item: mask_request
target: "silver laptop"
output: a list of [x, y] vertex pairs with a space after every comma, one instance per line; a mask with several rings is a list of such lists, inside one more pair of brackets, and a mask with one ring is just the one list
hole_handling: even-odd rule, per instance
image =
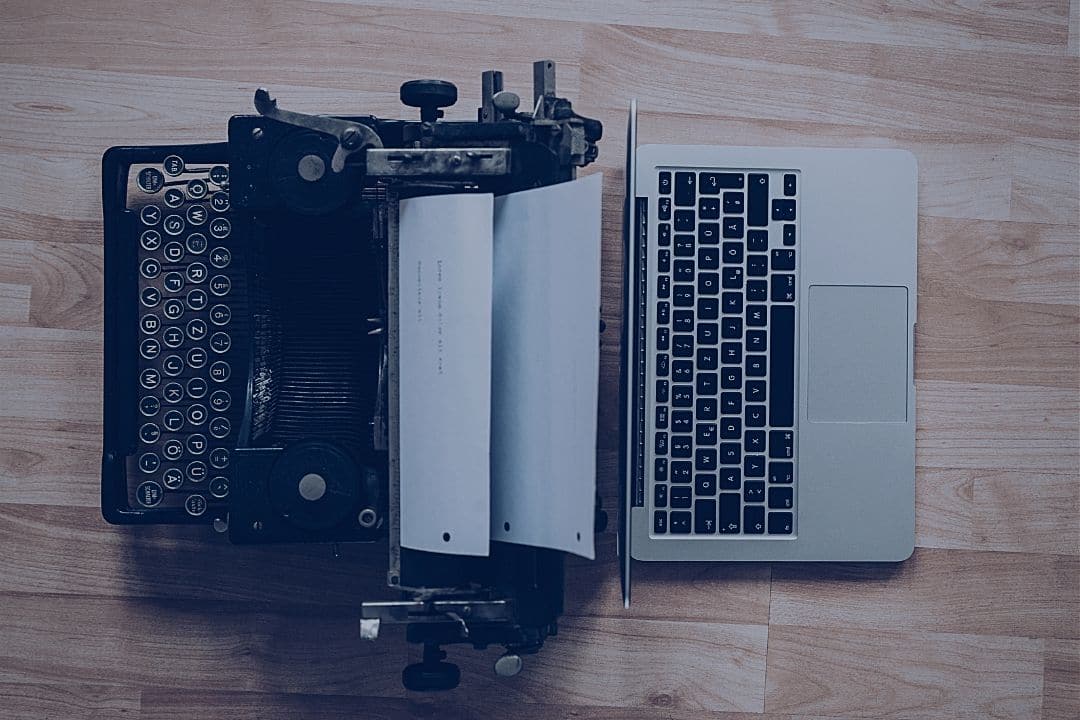
[[625, 573], [631, 558], [642, 560], [811, 561], [900, 561], [912, 554], [914, 540], [915, 408], [913, 349], [916, 307], [917, 167], [912, 154], [894, 150], [637, 145], [636, 108], [632, 106], [629, 132], [625, 372], [625, 518], [622, 538]]

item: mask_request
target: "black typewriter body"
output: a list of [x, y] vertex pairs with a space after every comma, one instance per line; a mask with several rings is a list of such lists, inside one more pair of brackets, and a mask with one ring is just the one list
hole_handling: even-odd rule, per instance
[[493, 541], [490, 557], [472, 558], [409, 550], [396, 545], [396, 492], [390, 445], [393, 351], [386, 338], [393, 304], [388, 285], [389, 244], [396, 230], [396, 202], [403, 197], [454, 192], [505, 193], [569, 180], [596, 156], [601, 124], [574, 114], [569, 102], [555, 95], [553, 62], [535, 63], [533, 111], [518, 112], [518, 97], [503, 90], [501, 72], [483, 73], [483, 103], [476, 122], [439, 121], [442, 108], [456, 101], [456, 88], [441, 81], [414, 81], [401, 86], [402, 102], [420, 108], [420, 121], [302, 115], [281, 110], [264, 90], [256, 94], [257, 115], [231, 117], [227, 143], [110, 148], [103, 159], [106, 294], [102, 512], [110, 524], [206, 523], [237, 543], [389, 541], [387, 584], [402, 593], [400, 602], [363, 604], [360, 633], [371, 640], [382, 622], [406, 623], [408, 640], [424, 644], [424, 661], [407, 668], [402, 679], [412, 689], [439, 689], [457, 685], [457, 668], [443, 661], [442, 643], [505, 644], [497, 673], [510, 674], [555, 631], [563, 600], [563, 555], [559, 552]]

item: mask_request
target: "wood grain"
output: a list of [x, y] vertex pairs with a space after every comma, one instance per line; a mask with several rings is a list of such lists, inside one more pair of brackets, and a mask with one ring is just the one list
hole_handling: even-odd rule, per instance
[[[27, 719], [348, 718], [682, 720], [837, 720], [841, 718], [1076, 718], [1080, 707], [1080, 0], [737, 2], [614, 0], [459, 0], [288, 0], [224, 4], [0, 0], [0, 464], [0, 718]], [[597, 483], [610, 518], [595, 561], [570, 560], [561, 633], [513, 679], [498, 680], [490, 668], [499, 651], [450, 650], [463, 671], [462, 688], [439, 697], [406, 694], [398, 670], [419, 652], [391, 629], [374, 645], [357, 639], [356, 606], [361, 599], [384, 597], [385, 545], [343, 547], [337, 559], [324, 547], [239, 548], [196, 528], [114, 528], [102, 522], [98, 505], [101, 428], [102, 274], [99, 157], [110, 145], [223, 140], [228, 115], [250, 112], [254, 87], [268, 84], [287, 107], [310, 112], [365, 112], [387, 117], [414, 117], [396, 98], [400, 81], [440, 76], [460, 86], [450, 119], [474, 118], [481, 69], [502, 68], [508, 87], [528, 95], [532, 59], [558, 60], [558, 85], [577, 110], [605, 122], [600, 159], [585, 172], [604, 172], [601, 377]], [[919, 163], [919, 320], [917, 342], [917, 552], [902, 565], [637, 564], [634, 607], [622, 609], [616, 555], [625, 116], [630, 97], [640, 100], [640, 142], [905, 148]]]

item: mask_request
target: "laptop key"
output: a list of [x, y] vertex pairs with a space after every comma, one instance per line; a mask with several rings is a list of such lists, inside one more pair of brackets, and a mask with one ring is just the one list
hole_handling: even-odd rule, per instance
[[699, 223], [698, 228], [698, 242], [702, 244], [716, 244], [719, 242], [720, 230], [718, 223]]
[[686, 283], [693, 282], [695, 275], [694, 260], [679, 259], [674, 262], [674, 280], [677, 282]]
[[689, 284], [676, 284], [673, 293], [673, 302], [676, 307], [692, 307], [694, 304], [694, 286]]
[[771, 252], [771, 266], [773, 271], [795, 271], [796, 259], [795, 249], [786, 248], [784, 249], [776, 249]]
[[671, 199], [668, 197], [661, 197], [658, 201], [658, 216], [660, 220], [666, 221], [671, 219]]
[[710, 448], [698, 448], [695, 453], [695, 468], [699, 471], [710, 471], [717, 469], [717, 450]]
[[691, 432], [693, 428], [693, 412], [689, 410], [674, 410], [671, 415], [672, 429], [674, 432], [685, 433]]
[[680, 486], [672, 486], [670, 493], [670, 506], [674, 509], [687, 509], [691, 508], [693, 503], [691, 486], [686, 485]]
[[766, 330], [749, 330], [746, 335], [747, 346], [747, 350], [753, 352], [763, 352], [766, 348]]
[[676, 206], [692, 206], [696, 198], [696, 175], [692, 172], [676, 172], [674, 179], [674, 196]]
[[654, 507], [662, 508], [667, 506], [668, 500], [668, 486], [665, 484], [659, 484], [659, 483], [654, 486]]
[[745, 481], [743, 488], [743, 498], [746, 503], [760, 503], [765, 501], [765, 483], [762, 481]]
[[757, 430], [747, 430], [744, 435], [744, 443], [747, 453], [761, 453], [765, 452], [766, 446], [766, 438], [765, 431]]
[[744, 195], [740, 192], [725, 192], [723, 195], [723, 203], [724, 213], [731, 214], [741, 214], [744, 209]]
[[720, 435], [722, 439], [729, 440], [738, 440], [741, 436], [741, 418], [735, 417], [723, 417], [720, 423]]
[[720, 248], [717, 246], [699, 247], [698, 254], [698, 261], [701, 269], [706, 270], [715, 270], [720, 268]]
[[715, 323], [700, 323], [697, 327], [696, 337], [698, 345], [716, 345], [719, 337], [719, 326]]
[[689, 534], [691, 531], [691, 513], [687, 511], [672, 511], [670, 514], [670, 534]]
[[654, 461], [654, 472], [653, 477], [654, 481], [659, 483], [668, 481], [668, 460], [665, 458], [656, 458]]
[[725, 442], [720, 444], [719, 449], [719, 457], [721, 464], [727, 465], [738, 464], [741, 456], [741, 451], [738, 443]]
[[669, 384], [668, 380], [657, 380], [656, 385], [655, 399], [657, 403], [667, 403], [669, 399]]
[[793, 463], [789, 462], [769, 462], [768, 478], [770, 483], [781, 484], [791, 484], [793, 481]]
[[777, 273], [771, 276], [771, 299], [773, 303], [794, 302], [795, 298], [795, 280], [794, 275]]
[[722, 288], [736, 290], [743, 288], [743, 272], [741, 267], [724, 267], [722, 271]]
[[793, 488], [784, 486], [769, 487], [768, 502], [769, 509], [790, 509], [793, 505]]
[[797, 184], [795, 174], [785, 174], [783, 179], [784, 185], [784, 196], [795, 196]]
[[673, 326], [675, 332], [686, 333], [693, 332], [695, 328], [694, 317], [694, 310], [680, 309], [674, 311], [673, 315], [674, 319]]
[[769, 457], [775, 459], [789, 459], [793, 457], [793, 432], [790, 430], [771, 430], [769, 433]]
[[738, 493], [721, 493], [719, 496], [719, 527], [720, 533], [727, 534], [738, 534], [740, 527], [740, 497]]
[[763, 534], [765, 530], [765, 512], [764, 507], [759, 505], [755, 506], [747, 505], [744, 509], [744, 526], [744, 532], [748, 534]]
[[719, 474], [719, 486], [721, 490], [736, 490], [740, 489], [742, 480], [741, 475], [741, 469], [737, 467], [721, 467]]
[[719, 298], [715, 297], [707, 297], [699, 299], [697, 307], [699, 320], [715, 320], [719, 318]]
[[692, 463], [687, 461], [672, 461], [670, 466], [671, 468], [671, 483], [678, 483], [687, 484], [691, 482], [693, 471]]
[[768, 256], [752, 254], [747, 256], [747, 268], [746, 272], [748, 277], [765, 277], [768, 273]]
[[793, 514], [790, 512], [770, 512], [768, 515], [768, 533], [776, 535], [781, 534], [791, 534], [793, 530], [792, 525]]
[[769, 179], [767, 174], [750, 174], [748, 178], [748, 191], [747, 224], [756, 227], [763, 227], [768, 225], [768, 209]]
[[766, 382], [759, 380], [747, 380], [745, 386], [746, 398], [748, 403], [760, 403], [765, 401]]
[[709, 421], [716, 420], [717, 416], [717, 405], [716, 398], [708, 397], [698, 398], [696, 405], [696, 418], [700, 421]]
[[658, 298], [666, 298], [670, 297], [670, 276], [666, 275], [660, 275], [658, 280], [657, 293]]
[[795, 220], [796, 216], [796, 204], [795, 200], [787, 199], [775, 199], [772, 203], [772, 219], [776, 221], [782, 221], [791, 222]]
[[716, 494], [716, 475], [711, 473], [699, 473], [695, 475], [695, 485], [694, 483], [695, 494], [699, 496], [712, 496]]
[[719, 219], [721, 212], [721, 207], [719, 199], [714, 197], [703, 197], [699, 200], [698, 207], [698, 212], [701, 219], [706, 220], [712, 220]]
[[729, 264], [736, 264], [741, 265], [744, 257], [742, 243], [736, 242], [726, 242], [722, 244], [723, 262]]
[[718, 375], [715, 373], [698, 373], [696, 378], [697, 392], [700, 395], [713, 395], [716, 393], [718, 384]]
[[667, 534], [667, 512], [663, 510], [658, 510], [654, 512], [653, 534]]
[[722, 234], [725, 239], [742, 239], [744, 232], [744, 223], [742, 217], [725, 217], [722, 226]]
[[713, 273], [703, 272], [698, 275], [697, 287], [699, 295], [715, 295], [719, 293], [720, 278], [718, 273]]
[[764, 456], [756, 455], [748, 455], [744, 457], [743, 470], [745, 477], [750, 478], [765, 477], [765, 460]]
[[794, 224], [785, 224], [783, 227], [783, 244], [786, 246], [794, 246], [796, 243], [796, 228]]
[[676, 232], [692, 232], [695, 228], [695, 214], [693, 210], [676, 210], [674, 214], [674, 228]]
[[668, 249], [660, 249], [658, 252], [658, 258], [657, 262], [658, 266], [658, 272], [665, 273], [670, 272], [671, 266], [671, 251]]
[[746, 300], [750, 302], [764, 302], [767, 298], [767, 282], [764, 280], [748, 280], [746, 287]]
[[669, 330], [665, 327], [658, 327], [656, 335], [656, 346], [658, 350], [663, 351], [669, 350]]
[[672, 379], [677, 382], [693, 382], [693, 362], [688, 360], [677, 360], [672, 363], [673, 370], [672, 375]]
[[694, 236], [690, 234], [675, 234], [674, 253], [676, 257], [693, 257], [695, 253], [695, 245]]
[[670, 246], [671, 241], [671, 226], [667, 223], [660, 223], [658, 226], [658, 244], [662, 247]]
[[667, 432], [659, 431], [655, 433], [654, 449], [654, 453], [658, 455], [663, 455], [667, 454], [668, 450], [669, 437]]
[[688, 458], [692, 457], [692, 438], [689, 436], [672, 436], [670, 441], [671, 447], [671, 456], [674, 458]]
[[737, 414], [742, 412], [742, 400], [740, 392], [723, 392], [720, 399], [722, 412], [726, 415], [731, 414]]
[[697, 367], [701, 370], [716, 370], [718, 366], [718, 351], [716, 347], [701, 348], [697, 350]]
[[740, 173], [728, 173], [704, 172], [700, 174], [700, 190], [702, 194], [719, 194], [722, 189], [741, 189], [744, 185], [744, 176]]
[[672, 176], [671, 172], [665, 171], [660, 171], [658, 178], [658, 193], [664, 195], [670, 194], [672, 189]]
[[794, 338], [795, 309], [792, 305], [772, 305], [770, 309], [770, 331], [771, 335], [769, 357], [769, 388], [769, 424], [774, 427], [792, 427], [794, 419]]
[[672, 395], [672, 404], [676, 407], [691, 407], [693, 404], [693, 387], [688, 385], [679, 385], [674, 387]]
[[717, 436], [717, 425], [714, 423], [699, 423], [696, 427], [696, 441], [698, 446], [711, 446], [716, 444]]
[[657, 303], [656, 317], [658, 324], [665, 325], [669, 323], [670, 319], [670, 303], [667, 301], [661, 301]]
[[673, 336], [673, 342], [672, 353], [675, 358], [683, 358], [692, 357], [694, 353], [694, 345], [693, 336], [688, 334], [677, 334]]
[[655, 420], [655, 425], [657, 429], [668, 429], [668, 423], [669, 413], [667, 405], [659, 405], [656, 407]]
[[694, 530], [695, 534], [713, 534], [716, 530], [716, 501], [711, 499], [698, 499], [694, 504], [694, 519], [695, 525]]
[[768, 250], [768, 230], [751, 230], [747, 232], [747, 250], [751, 252], [757, 252], [762, 253]]

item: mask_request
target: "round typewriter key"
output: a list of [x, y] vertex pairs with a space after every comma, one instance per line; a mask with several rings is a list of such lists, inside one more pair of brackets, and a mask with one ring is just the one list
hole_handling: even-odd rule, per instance
[[139, 433], [141, 441], [148, 444], [156, 443], [160, 436], [160, 430], [156, 424], [151, 422], [143, 424], [140, 428]]
[[211, 394], [209, 402], [212, 409], [218, 412], [224, 412], [231, 406], [231, 397], [227, 390], [217, 390]]
[[167, 489], [174, 490], [178, 489], [182, 486], [183, 480], [183, 473], [177, 468], [167, 468], [162, 475], [162, 482]]
[[174, 404], [180, 402], [183, 398], [183, 387], [177, 382], [168, 383], [163, 389], [162, 395], [166, 402], [172, 403]]
[[201, 482], [206, 478], [207, 470], [206, 464], [202, 461], [191, 461], [187, 466], [186, 471], [187, 478], [193, 482]]
[[140, 385], [147, 389], [155, 389], [160, 383], [160, 375], [156, 369], [152, 368], [147, 368], [140, 373]]
[[197, 369], [204, 366], [207, 360], [207, 354], [204, 348], [196, 347], [189, 350], [187, 356], [187, 362], [190, 367]]
[[174, 214], [166, 217], [162, 224], [164, 231], [169, 235], [175, 236], [178, 235], [184, 231], [185, 225], [184, 219], [180, 215]]
[[224, 382], [229, 378], [231, 370], [229, 364], [223, 361], [216, 361], [211, 366], [209, 370], [209, 374], [212, 380], [216, 382]]
[[147, 417], [152, 417], [156, 415], [160, 408], [160, 402], [156, 396], [145, 396], [141, 398], [139, 405], [140, 412]]
[[140, 213], [140, 217], [143, 223], [147, 225], [155, 225], [161, 220], [161, 210], [155, 205], [147, 205], [142, 207]]
[[159, 290], [153, 287], [147, 287], [142, 290], [140, 295], [142, 304], [146, 307], [152, 308], [157, 306], [161, 299], [161, 294]]
[[164, 201], [167, 206], [171, 208], [176, 208], [183, 204], [185, 200], [185, 197], [182, 191], [176, 188], [170, 188], [165, 191], [164, 197]]
[[175, 377], [179, 375], [183, 372], [184, 366], [183, 360], [177, 355], [169, 355], [163, 361], [162, 366], [165, 374], [171, 377]]
[[137, 174], [137, 185], [145, 192], [151, 194], [158, 192], [164, 186], [164, 176], [160, 171], [155, 168], [144, 168]]
[[166, 244], [163, 250], [163, 255], [166, 260], [173, 263], [180, 262], [184, 256], [184, 248], [182, 244], [178, 242], [171, 242]]
[[203, 198], [207, 193], [207, 186], [204, 180], [194, 179], [187, 183], [187, 192], [190, 197], [197, 200]]
[[160, 343], [155, 339], [149, 338], [140, 343], [140, 354], [143, 358], [148, 360], [153, 359], [160, 353]]
[[207, 420], [207, 412], [205, 406], [198, 404], [189, 405], [187, 412], [187, 418], [188, 422], [194, 425], [201, 425]]
[[210, 339], [210, 346], [213, 351], [219, 354], [225, 353], [231, 346], [231, 338], [226, 332], [215, 332]]
[[204, 397], [208, 389], [207, 381], [201, 377], [192, 377], [187, 382], [186, 386], [187, 394], [190, 398], [197, 399]]
[[165, 302], [162, 308], [162, 312], [166, 318], [172, 321], [178, 320], [184, 313], [184, 307], [182, 302], [174, 297]]
[[165, 428], [171, 432], [177, 432], [184, 426], [184, 414], [177, 410], [170, 410], [162, 417], [162, 423]]
[[227, 478], [223, 476], [216, 476], [209, 483], [208, 488], [212, 496], [218, 499], [223, 499], [228, 495], [229, 487], [229, 483]]
[[172, 176], [178, 176], [185, 170], [185, 164], [181, 157], [174, 154], [166, 157], [163, 163], [163, 168], [166, 173]]
[[154, 251], [160, 247], [161, 241], [161, 235], [156, 229], [147, 229], [140, 235], [140, 244], [143, 249], [147, 251]]
[[212, 195], [210, 200], [212, 209], [218, 212], [226, 212], [229, 208], [229, 197], [227, 193], [223, 192], [217, 192]]
[[189, 292], [187, 298], [187, 304], [190, 309], [194, 311], [200, 311], [206, 307], [208, 300], [208, 296], [204, 290], [196, 288]]
[[215, 448], [211, 453], [209, 457], [210, 463], [214, 468], [223, 469], [227, 467], [229, 463], [229, 451], [225, 448]]
[[187, 219], [190, 224], [194, 226], [199, 226], [205, 223], [208, 217], [208, 213], [206, 209], [203, 205], [193, 205], [188, 207], [186, 214]]
[[145, 481], [138, 486], [136, 490], [136, 497], [138, 502], [145, 507], [155, 507], [161, 502], [163, 495], [163, 489], [161, 485], [155, 481]]
[[153, 314], [145, 314], [140, 321], [140, 328], [143, 333], [152, 335], [160, 329], [160, 322], [157, 316]]
[[178, 439], [170, 439], [163, 444], [162, 449], [162, 453], [167, 460], [175, 461], [183, 455], [183, 445]]
[[169, 326], [163, 332], [162, 337], [165, 345], [170, 348], [178, 348], [183, 342], [183, 332], [179, 327], [173, 326]]
[[216, 296], [223, 296], [227, 294], [231, 288], [231, 282], [227, 275], [217, 275], [212, 278], [210, 285], [211, 292]]
[[223, 239], [229, 235], [231, 231], [231, 225], [228, 219], [221, 217], [216, 217], [211, 222], [209, 226], [210, 235], [218, 239]]
[[202, 282], [206, 279], [207, 269], [203, 263], [195, 262], [188, 266], [187, 271], [187, 279], [191, 282], [197, 284]]
[[198, 494], [192, 494], [187, 497], [185, 501], [185, 509], [189, 515], [196, 517], [203, 515], [207, 508], [207, 502], [203, 496]]
[[187, 451], [193, 455], [200, 455], [206, 450], [207, 442], [204, 435], [196, 433], [189, 436], [186, 443]]
[[211, 308], [210, 313], [211, 322], [215, 325], [222, 326], [226, 325], [231, 320], [231, 312], [228, 306], [222, 304], [218, 304]]
[[141, 455], [139, 459], [139, 468], [145, 473], [151, 473], [157, 470], [160, 464], [160, 460], [156, 454], [152, 452], [146, 452]]
[[193, 233], [188, 236], [186, 243], [188, 251], [194, 254], [200, 254], [204, 252], [208, 246], [208, 242], [205, 236], [201, 233]]
[[160, 264], [155, 258], [146, 258], [140, 265], [140, 272], [142, 276], [148, 279], [154, 279], [160, 274], [161, 268]]
[[231, 261], [231, 253], [227, 248], [221, 247], [217, 247], [212, 250], [210, 254], [210, 262], [215, 268], [222, 269], [228, 266]]
[[218, 416], [212, 419], [209, 425], [210, 434], [215, 438], [220, 439], [227, 437], [231, 430], [231, 424], [227, 418]]
[[206, 336], [208, 329], [205, 321], [201, 319], [197, 318], [188, 322], [187, 327], [187, 335], [191, 340], [198, 341], [202, 339]]
[[181, 291], [184, 285], [184, 277], [182, 273], [173, 271], [166, 274], [163, 280], [163, 284], [166, 290], [171, 293], [177, 293]]
[[222, 186], [228, 183], [229, 177], [229, 171], [227, 167], [222, 165], [214, 165], [209, 172], [209, 176], [211, 181], [219, 186]]

